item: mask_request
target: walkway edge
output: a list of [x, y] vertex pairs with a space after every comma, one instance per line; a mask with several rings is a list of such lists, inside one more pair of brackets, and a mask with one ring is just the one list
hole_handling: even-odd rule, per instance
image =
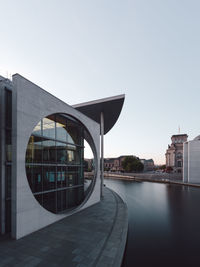
[[119, 249], [118, 247], [118, 252], [115, 259], [114, 266], [118, 266], [120, 267], [122, 263], [124, 256], [127, 240], [128, 234], [128, 209], [126, 204], [117, 193], [115, 193], [121, 200], [124, 204], [125, 208], [124, 206], [125, 212], [125, 219], [124, 226], [122, 232], [122, 239], [120, 245]]
[[126, 245], [127, 240], [128, 228], [128, 211], [127, 206], [126, 204], [118, 194], [109, 188], [107, 188], [113, 195], [115, 199], [116, 203], [116, 215], [112, 226], [112, 230], [110, 234], [103, 250], [96, 266], [97, 267], [106, 267], [104, 266], [120, 267], [122, 263]]

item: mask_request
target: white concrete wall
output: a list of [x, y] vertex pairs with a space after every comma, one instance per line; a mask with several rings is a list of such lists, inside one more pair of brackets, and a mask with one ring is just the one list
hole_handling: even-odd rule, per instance
[[200, 183], [200, 141], [198, 140], [188, 141], [188, 182], [191, 183]]
[[[100, 201], [100, 181], [99, 158], [100, 140], [99, 136], [100, 130], [99, 124], [84, 115], [39, 87], [21, 76], [17, 74], [13, 76], [13, 81], [14, 91], [13, 100], [16, 105], [13, 109], [13, 169], [12, 173], [13, 177], [12, 192], [13, 199], [12, 204], [12, 237], [18, 239], [32, 232], [42, 228], [67, 216], [79, 210], [83, 209]], [[94, 143], [94, 147], [96, 151], [97, 169], [96, 183], [90, 196], [79, 208], [67, 214], [57, 215], [50, 212], [45, 209], [37, 202], [30, 189], [26, 175], [25, 162], [25, 158], [28, 141], [33, 129], [41, 119], [53, 113], [65, 113], [73, 116], [83, 123], [90, 133]]]
[[183, 145], [183, 182], [188, 182], [188, 142], [185, 142]]

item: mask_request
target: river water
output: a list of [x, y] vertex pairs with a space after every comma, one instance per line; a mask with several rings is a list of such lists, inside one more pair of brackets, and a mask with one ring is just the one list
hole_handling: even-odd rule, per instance
[[186, 187], [182, 186], [147, 182], [124, 181], [105, 179], [104, 181], [105, 185], [118, 193], [126, 203], [128, 207], [129, 221], [129, 227], [127, 244], [122, 267], [163, 266], [175, 267], [184, 266], [200, 266], [200, 188]]

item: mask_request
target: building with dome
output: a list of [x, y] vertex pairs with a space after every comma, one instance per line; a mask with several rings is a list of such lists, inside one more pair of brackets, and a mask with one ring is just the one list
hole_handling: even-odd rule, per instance
[[200, 183], [200, 135], [190, 141], [185, 142], [183, 146], [183, 182], [190, 183]]
[[179, 135], [174, 135], [171, 137], [171, 141], [172, 141], [171, 145], [168, 145], [168, 149], [166, 151], [166, 155], [165, 153], [166, 159], [166, 168], [172, 167], [173, 172], [178, 173], [182, 173], [183, 171], [183, 143], [186, 142], [188, 137], [187, 134], [177, 134]]

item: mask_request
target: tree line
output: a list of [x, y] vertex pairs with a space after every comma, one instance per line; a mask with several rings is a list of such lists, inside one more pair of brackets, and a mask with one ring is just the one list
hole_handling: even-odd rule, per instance
[[143, 171], [144, 167], [144, 164], [141, 162], [140, 162], [139, 158], [138, 158], [134, 156], [126, 156], [124, 160], [122, 162], [122, 166], [125, 172], [139, 172]]

